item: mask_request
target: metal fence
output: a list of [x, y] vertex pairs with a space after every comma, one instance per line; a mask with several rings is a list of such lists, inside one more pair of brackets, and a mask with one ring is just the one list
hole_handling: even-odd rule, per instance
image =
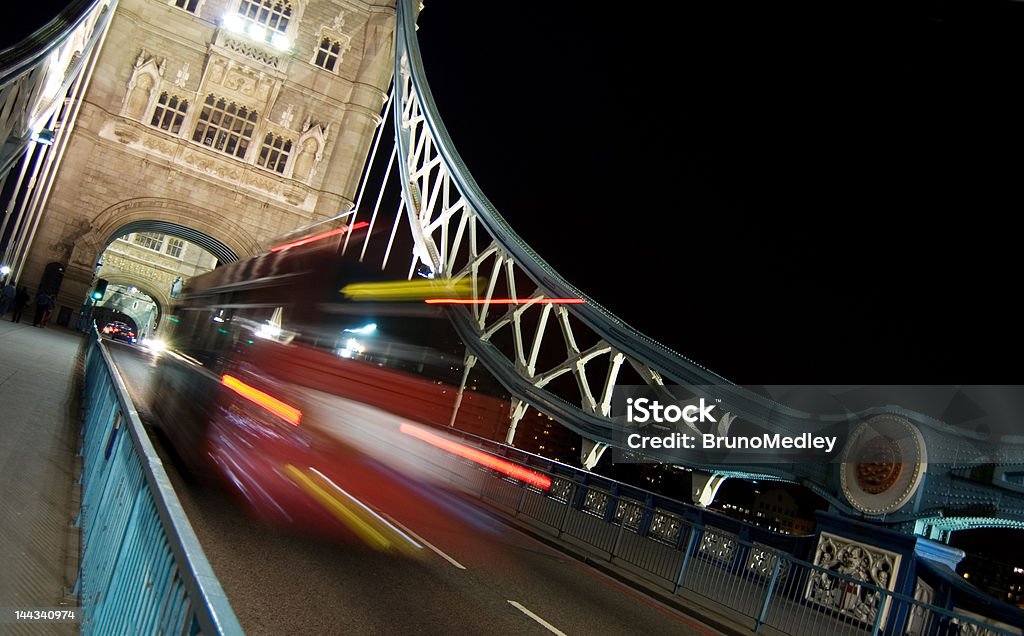
[[94, 328], [85, 342], [83, 477], [82, 481], [82, 503], [78, 521], [83, 536], [80, 568], [75, 590], [82, 602], [82, 634], [242, 634], [242, 629], [200, 545], [110, 357]]
[[843, 571], [816, 566], [779, 549], [743, 537], [729, 530], [697, 524], [678, 513], [588, 482], [589, 474], [560, 465], [557, 470], [544, 470], [545, 459], [492, 442], [455, 432], [495, 454], [552, 477], [552, 486], [547, 492], [495, 471], [450, 456], [451, 468], [460, 485], [473, 484], [474, 494], [498, 510], [554, 538], [614, 564], [667, 590], [730, 616], [756, 633], [790, 634], [795, 636], [873, 634], [899, 634], [903, 636], [973, 636], [1020, 635], [1020, 629], [952, 611], [879, 587]]

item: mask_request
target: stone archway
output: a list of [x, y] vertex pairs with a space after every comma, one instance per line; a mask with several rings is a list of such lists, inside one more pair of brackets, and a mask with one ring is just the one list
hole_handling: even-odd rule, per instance
[[137, 232], [151, 232], [164, 234], [176, 237], [197, 245], [214, 255], [221, 264], [232, 262], [240, 258], [233, 250], [222, 242], [211, 236], [188, 227], [165, 221], [155, 220], [142, 220], [129, 223], [115, 231], [107, 240], [102, 249], [106, 249], [114, 240], [125, 235]]
[[156, 305], [158, 320], [162, 319], [171, 304], [171, 300], [169, 294], [169, 289], [163, 290], [155, 281], [141, 280], [137, 277], [117, 273], [113, 274], [108, 274], [104, 276], [109, 285], [119, 285], [128, 286], [133, 285], [139, 290], [151, 298]]
[[94, 277], [95, 268], [100, 256], [113, 240], [128, 233], [146, 231], [168, 234], [196, 244], [212, 253], [222, 262], [229, 262], [254, 255], [263, 251], [256, 238], [226, 216], [203, 213], [191, 205], [172, 199], [145, 197], [122, 201], [103, 210], [76, 236], [70, 238], [68, 265], [65, 275], [66, 284], [58, 301], [67, 306], [81, 306]]
[[224, 215], [201, 214], [192, 206], [176, 200], [146, 197], [123, 201], [108, 208], [99, 214], [91, 221], [89, 229], [72, 246], [69, 269], [87, 267], [90, 274], [99, 256], [111, 241], [128, 232], [143, 231], [156, 231], [178, 236], [207, 248], [207, 244], [215, 248], [209, 250], [216, 255], [218, 250], [225, 256], [217, 255], [224, 263], [255, 255], [263, 251], [255, 238]]

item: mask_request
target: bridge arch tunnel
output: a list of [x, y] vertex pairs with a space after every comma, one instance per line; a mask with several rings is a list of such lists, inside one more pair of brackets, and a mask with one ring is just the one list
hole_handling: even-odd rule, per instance
[[218, 264], [229, 263], [239, 259], [237, 252], [220, 240], [205, 232], [173, 222], [149, 219], [144, 219], [127, 223], [113, 232], [105, 242], [103, 252], [115, 241], [125, 236], [138, 233], [161, 234], [180, 239], [193, 244], [203, 249], [217, 259]]
[[106, 238], [103, 249], [97, 259], [96, 278], [108, 282], [102, 298], [95, 300], [94, 315], [108, 320], [115, 312], [129, 317], [136, 323], [138, 336], [145, 336], [157, 330], [162, 317], [185, 281], [194, 276], [210, 271], [222, 263], [237, 260], [237, 253], [223, 242], [205, 233], [183, 225], [162, 220], [142, 219], [121, 225]]
[[136, 334], [141, 337], [152, 335], [162, 323], [170, 304], [169, 291], [152, 285], [152, 281], [142, 280], [137, 277], [120, 273], [110, 273], [102, 277], [109, 283], [103, 299], [97, 302], [93, 312], [93, 318], [101, 329], [107, 321], [118, 319], [119, 315], [127, 316], [134, 325]]
[[[123, 201], [109, 207], [89, 220], [82, 219], [76, 227], [66, 226], [52, 246], [63, 247], [63, 258], [54, 253], [66, 266], [57, 301], [65, 320], [74, 326], [98, 278], [105, 278], [111, 284], [134, 286], [152, 298], [160, 316], [164, 315], [171, 302], [171, 288], [179, 277], [184, 280], [220, 265], [263, 252], [260, 240], [229, 214], [221, 214], [180, 201], [156, 198], [137, 198]], [[31, 288], [42, 272], [42, 264], [29, 263], [25, 279]], [[135, 252], [135, 257], [147, 252], [156, 263], [156, 267], [144, 267], [129, 252]], [[141, 236], [150, 236], [151, 241], [137, 240]], [[204, 259], [191, 258], [200, 253], [205, 254]], [[187, 251], [186, 258], [173, 258]]]

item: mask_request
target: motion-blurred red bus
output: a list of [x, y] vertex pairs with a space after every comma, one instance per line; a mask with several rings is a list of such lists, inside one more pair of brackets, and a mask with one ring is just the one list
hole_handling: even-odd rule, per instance
[[[385, 275], [340, 256], [341, 232], [329, 237], [281, 249], [223, 266], [189, 281], [161, 332], [169, 348], [159, 359], [157, 399], [154, 406], [159, 426], [189, 470], [219, 479], [261, 517], [273, 521], [323, 527], [342, 526], [358, 535], [365, 524], [352, 517], [370, 518], [360, 505], [372, 509], [419, 504], [400, 500], [425, 484], [441, 486], [452, 477], [437, 474], [422, 442], [450, 425], [462, 375], [464, 350], [441, 312], [421, 302], [354, 302], [341, 291], [348, 284], [385, 280]], [[491, 440], [503, 435], [509, 420], [508, 401], [466, 389], [453, 426]]]

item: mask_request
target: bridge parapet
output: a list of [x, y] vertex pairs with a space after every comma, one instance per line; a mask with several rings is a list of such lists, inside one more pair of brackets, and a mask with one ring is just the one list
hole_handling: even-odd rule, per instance
[[464, 488], [473, 483], [471, 494], [539, 536], [579, 552], [593, 562], [607, 564], [674, 595], [685, 595], [716, 611], [735, 617], [755, 632], [810, 635], [825, 633], [1019, 635], [1024, 627], [1024, 611], [990, 598], [959, 579], [952, 568], [964, 553], [907, 533], [886, 530], [820, 512], [816, 536], [797, 536], [781, 534], [702, 508], [552, 461], [500, 443], [445, 429], [480, 449], [551, 478], [551, 487], [545, 490], [456, 456], [446, 457], [453, 482]]
[[241, 634], [242, 629], [194, 533], [119, 374], [94, 328], [83, 344], [86, 349], [84, 393], [82, 504], [77, 523], [82, 531], [82, 554], [76, 591], [83, 609], [82, 634], [170, 633]]

